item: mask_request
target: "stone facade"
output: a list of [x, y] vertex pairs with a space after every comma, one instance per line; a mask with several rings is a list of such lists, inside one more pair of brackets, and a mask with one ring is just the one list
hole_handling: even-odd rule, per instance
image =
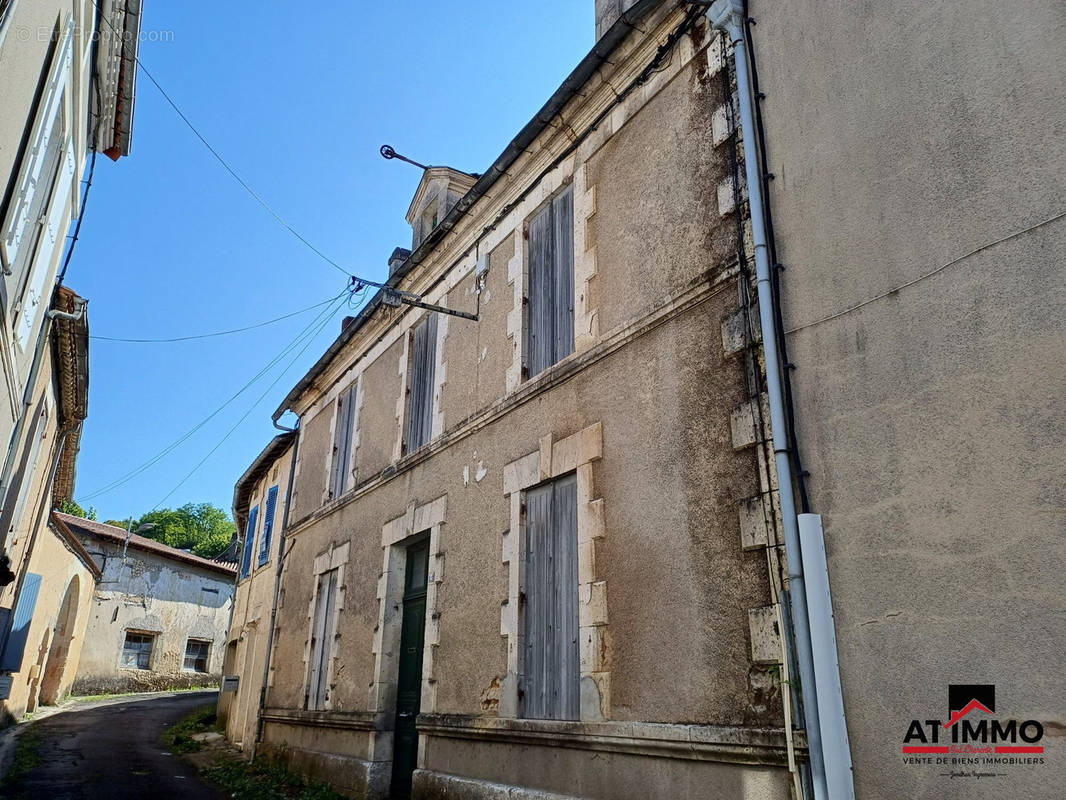
[[[279, 409], [299, 415], [299, 440], [261, 746], [357, 797], [387, 797], [403, 752], [398, 728], [409, 551], [423, 542], [427, 553], [414, 797], [576, 796], [602, 798], [735, 796], [787, 799], [795, 782], [789, 770], [805, 757], [802, 737], [792, 735], [776, 607], [782, 579], [773, 470], [761, 413], [758, 347], [735, 323], [748, 306], [749, 247], [740, 188], [719, 207], [720, 185], [737, 186], [735, 137], [715, 137], [713, 119], [734, 91], [722, 39], [693, 11], [642, 2], [640, 28], [618, 21], [587, 60], [551, 102], [554, 112], [505, 170], [495, 168], [466, 194], [393, 274], [390, 285], [441, 306], [478, 315], [477, 321], [439, 314], [434, 345], [430, 441], [413, 449], [406, 438], [418, 355], [413, 331], [432, 311], [390, 302], [385, 291], [343, 333]], [[579, 703], [571, 719], [524, 719], [529, 538], [530, 493], [563, 478], [574, 482], [575, 579], [559, 591], [574, 599]], [[572, 192], [572, 236], [573, 351], [537, 375], [528, 370], [535, 261], [529, 223], [554, 198]], [[352, 479], [340, 497], [328, 492], [339, 441], [351, 448]], [[358, 398], [352, 436], [337, 437], [353, 384]], [[338, 575], [335, 594], [323, 578]]]
[[233, 565], [207, 560], [134, 534], [125, 547], [126, 530], [62, 513], [53, 512], [54, 521], [78, 537], [102, 573], [93, 595], [74, 689], [81, 694], [148, 691], [189, 686], [218, 685], [222, 669], [235, 573]]
[[[294, 436], [284, 435], [278, 437], [262, 452], [237, 485], [233, 513], [247, 546], [251, 546], [253, 556], [246, 574], [242, 570], [236, 585], [223, 671], [224, 675], [239, 676], [237, 690], [223, 692], [219, 699], [219, 720], [225, 727], [227, 738], [247, 751], [252, 750], [257, 731], [259, 702], [265, 674], [271, 618], [275, 595], [279, 554], [283, 541], [280, 535], [287, 505], [288, 485], [292, 464]], [[253, 508], [265, 509], [270, 491], [276, 486], [278, 492], [274, 515], [273, 537], [264, 552], [257, 544], [262, 544], [263, 510], [258, 513], [256, 530], [248, 531], [249, 513]]]

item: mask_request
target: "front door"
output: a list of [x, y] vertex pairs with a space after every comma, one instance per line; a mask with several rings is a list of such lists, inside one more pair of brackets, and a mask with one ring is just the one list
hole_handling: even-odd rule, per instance
[[399, 668], [398, 673], [396, 719], [395, 723], [392, 786], [392, 798], [410, 798], [412, 774], [417, 764], [418, 736], [415, 722], [420, 710], [426, 605], [426, 590], [428, 570], [429, 542], [425, 540], [407, 548]]

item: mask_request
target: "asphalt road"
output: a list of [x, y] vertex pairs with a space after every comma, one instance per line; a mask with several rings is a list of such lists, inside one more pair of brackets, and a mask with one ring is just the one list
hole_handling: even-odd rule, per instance
[[0, 786], [0, 797], [23, 800], [76, 798], [80, 800], [184, 800], [196, 799], [215, 800], [226, 796], [205, 782], [193, 767], [166, 751], [159, 738], [163, 731], [194, 709], [214, 702], [217, 692], [196, 692], [136, 701], [112, 703], [83, 710], [60, 713], [30, 724], [23, 734], [40, 738], [36, 748], [40, 761], [36, 767], [26, 772], [13, 784]]

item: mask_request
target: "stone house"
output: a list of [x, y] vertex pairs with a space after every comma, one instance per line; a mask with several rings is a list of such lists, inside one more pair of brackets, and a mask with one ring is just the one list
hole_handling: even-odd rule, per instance
[[239, 676], [238, 686], [232, 691], [225, 690], [220, 694], [218, 718], [225, 726], [227, 738], [251, 752], [257, 734], [259, 702], [264, 683], [279, 561], [280, 536], [286, 512], [295, 435], [289, 433], [276, 436], [254, 461], [236, 485], [233, 506], [234, 518], [250, 545], [236, 551], [240, 557], [240, 571], [235, 589], [223, 674]]
[[772, 447], [763, 413], [761, 363], [748, 320], [751, 244], [734, 116], [728, 43], [695, 8], [646, 0], [624, 10], [601, 3], [597, 45], [482, 176], [438, 166], [426, 171], [407, 216], [414, 248], [393, 253], [387, 287], [349, 324], [276, 411], [299, 417], [288, 520], [280, 534], [284, 549], [259, 746], [359, 797], [480, 797], [515, 796], [788, 798], [799, 784], [806, 740], [796, 731], [781, 637], [782, 565]]
[[[134, 56], [139, 32], [140, 1], [11, 0], [0, 3], [0, 232], [0, 439], [5, 445], [0, 473], [0, 637], [9, 647], [0, 670], [0, 693], [7, 697], [5, 711], [16, 714], [65, 692], [76, 665], [82, 619], [96, 579], [95, 568], [65, 533], [54, 530], [46, 516], [54, 503], [71, 495], [87, 389], [87, 325], [84, 300], [61, 286], [68, 235], [83, 206], [81, 183], [98, 152], [117, 159], [129, 153], [135, 86]], [[53, 678], [61, 661], [60, 680]]]
[[18, 717], [42, 703], [53, 704], [69, 692], [79, 661], [91, 598], [101, 572], [76, 537], [50, 520], [49, 511], [58, 502], [73, 495], [77, 451], [82, 425], [87, 413], [88, 387], [88, 322], [83, 300], [66, 287], [57, 290], [50, 346], [43, 353], [33, 389], [33, 416], [26, 434], [28, 446], [14, 468], [12, 485], [20, 488], [0, 515], [0, 524], [9, 534], [7, 551], [15, 571], [14, 579], [0, 591], [0, 691], [4, 698], [3, 714]]
[[96, 564], [101, 575], [93, 595], [74, 689], [81, 694], [145, 691], [190, 686], [217, 685], [222, 668], [235, 574], [235, 566], [206, 559], [135, 534], [129, 534], [121, 528], [54, 511], [53, 523], [79, 539]]

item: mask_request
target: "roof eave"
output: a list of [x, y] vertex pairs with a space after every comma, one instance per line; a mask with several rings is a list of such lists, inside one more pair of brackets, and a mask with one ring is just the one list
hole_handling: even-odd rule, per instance
[[[387, 287], [394, 288], [433, 251], [439, 242], [514, 163], [602, 66], [640, 20], [665, 0], [640, 0], [624, 13], [597, 42], [537, 113], [510, 142], [489, 168], [449, 212], [436, 228], [386, 281]], [[273, 415], [275, 422], [294, 405], [343, 348], [355, 336], [381, 304], [384, 291], [380, 289], [288, 394]]]

